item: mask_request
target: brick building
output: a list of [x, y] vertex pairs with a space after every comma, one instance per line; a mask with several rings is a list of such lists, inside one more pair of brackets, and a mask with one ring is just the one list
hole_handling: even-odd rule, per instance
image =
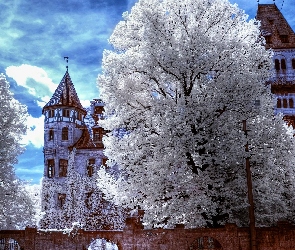
[[284, 17], [275, 4], [259, 4], [256, 18], [261, 21], [261, 34], [265, 37], [267, 49], [272, 49], [274, 54], [273, 56], [274, 66], [272, 77], [268, 82], [271, 86], [272, 93], [276, 95], [277, 99], [275, 109], [275, 114], [282, 113], [286, 121], [295, 128], [295, 108], [294, 104], [295, 98], [295, 34], [294, 32]]

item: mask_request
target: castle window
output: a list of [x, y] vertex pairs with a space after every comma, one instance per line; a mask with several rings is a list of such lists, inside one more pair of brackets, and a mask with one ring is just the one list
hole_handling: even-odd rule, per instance
[[281, 99], [279, 97], [277, 100], [277, 108], [281, 108], [282, 106]]
[[62, 128], [62, 140], [68, 140], [68, 129], [69, 128], [66, 127]]
[[275, 59], [275, 68], [277, 71], [280, 70], [280, 61], [277, 59]]
[[63, 109], [63, 117], [70, 117], [70, 110], [68, 109]]
[[94, 130], [93, 133], [93, 138], [94, 142], [100, 142], [102, 141], [103, 133], [104, 130], [101, 128]]
[[54, 116], [54, 110], [49, 110], [48, 113], [49, 118], [55, 117]]
[[265, 36], [266, 43], [269, 44], [271, 43], [271, 36]]
[[78, 113], [78, 120], [82, 121], [82, 114], [80, 113]]
[[295, 59], [292, 59], [292, 68], [295, 69]]
[[288, 35], [281, 35], [280, 38], [282, 43], [288, 43], [289, 42], [288, 39]]
[[89, 159], [88, 162], [87, 171], [87, 175], [90, 177], [92, 177], [93, 173], [93, 168], [95, 164], [95, 159]]
[[286, 70], [286, 63], [285, 59], [281, 59], [281, 68], [284, 70]]
[[49, 131], [49, 140], [53, 140], [54, 138], [54, 131], [55, 130], [51, 129]]
[[91, 209], [91, 203], [92, 205], [91, 198], [91, 197], [93, 193], [93, 191], [89, 191], [91, 192], [87, 192], [86, 195], [85, 204], [87, 208], [87, 209]]
[[53, 178], [54, 176], [54, 159], [49, 159], [47, 162], [48, 167], [48, 171], [47, 175], [48, 173], [48, 178]]
[[65, 203], [66, 198], [66, 194], [63, 194], [59, 193], [58, 196], [58, 205], [61, 209]]
[[294, 102], [292, 98], [290, 98], [289, 101], [289, 106], [290, 108], [294, 108]]
[[288, 107], [287, 104], [287, 99], [283, 99], [283, 108], [287, 108]]
[[66, 177], [67, 175], [68, 161], [63, 159], [60, 159], [59, 162], [59, 177]]
[[103, 166], [107, 166], [106, 162], [107, 162], [108, 159], [106, 158], [102, 158], [102, 164]]

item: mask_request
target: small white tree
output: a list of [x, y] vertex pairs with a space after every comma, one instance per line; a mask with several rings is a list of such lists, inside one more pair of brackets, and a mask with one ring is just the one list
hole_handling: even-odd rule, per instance
[[26, 124], [27, 112], [26, 107], [13, 98], [13, 94], [9, 90], [9, 84], [3, 74], [0, 74], [0, 155], [0, 212], [1, 210], [0, 219], [0, 229], [17, 229], [22, 228], [28, 225], [34, 224], [34, 210], [33, 205], [24, 187], [24, 184], [15, 176], [15, 172], [13, 166], [17, 161], [17, 156], [23, 152], [24, 148], [20, 143], [22, 137], [26, 131]]
[[[102, 170], [98, 173], [105, 182], [99, 182], [99, 186], [118, 204], [131, 208], [139, 206], [146, 211], [144, 219], [147, 226], [170, 226], [175, 223], [185, 223], [189, 226], [218, 226], [226, 222], [235, 222], [241, 225], [247, 225], [247, 194], [245, 166], [245, 157], [251, 158], [257, 221], [259, 225], [269, 225], [281, 218], [292, 219], [294, 192], [294, 142], [283, 123], [282, 117], [273, 117], [273, 104], [269, 89], [263, 85], [269, 76], [272, 55], [263, 46], [264, 40], [260, 35], [258, 22], [254, 20], [246, 21], [247, 17], [236, 5], [232, 5], [226, 0], [140, 0], [116, 27], [110, 39], [114, 51], [104, 51], [103, 64], [103, 73], [98, 79], [102, 99], [106, 102], [105, 110], [109, 117], [102, 123], [106, 130], [112, 131], [104, 141], [106, 155], [109, 159], [109, 165], [118, 164], [121, 174], [120, 178], [114, 178]], [[242, 120], [246, 120], [249, 128], [247, 139], [242, 130]], [[248, 140], [251, 152], [245, 152], [245, 145]], [[260, 108], [255, 108], [255, 102], [260, 101]], [[123, 129], [126, 134], [119, 133]]]

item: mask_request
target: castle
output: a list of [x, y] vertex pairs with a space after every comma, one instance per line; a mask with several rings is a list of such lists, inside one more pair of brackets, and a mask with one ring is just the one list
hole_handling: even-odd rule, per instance
[[[103, 147], [102, 138], [105, 133], [104, 129], [98, 125], [98, 121], [103, 118], [103, 111], [104, 103], [99, 99], [95, 99], [91, 104], [89, 113], [82, 107], [68, 71], [67, 70], [51, 99], [44, 107], [42, 112], [45, 117], [44, 128], [44, 175], [42, 183], [42, 210], [45, 214], [40, 224], [41, 228], [55, 228], [59, 229], [72, 226], [72, 222], [79, 222], [83, 228], [92, 229], [92, 230], [121, 228], [125, 217], [121, 210], [103, 199], [102, 194], [97, 188], [96, 184], [97, 178], [95, 173], [100, 166], [105, 164], [107, 160], [103, 153]], [[86, 116], [90, 117], [92, 122], [91, 126], [87, 126], [84, 121]]]
[[[104, 129], [99, 126], [99, 120], [103, 118], [103, 103], [99, 98], [92, 101], [89, 115], [93, 120], [91, 128], [85, 125], [84, 120], [87, 115], [87, 111], [82, 106], [67, 70], [51, 99], [44, 107], [42, 112], [45, 117], [44, 134], [44, 175], [42, 187], [42, 210], [45, 214], [41, 224], [41, 228], [56, 228], [71, 227], [74, 221], [80, 222], [84, 228], [93, 230], [106, 229], [118, 229], [122, 228], [125, 216], [123, 211], [103, 199], [103, 194], [97, 189], [95, 173], [101, 165], [105, 165], [106, 159], [103, 153], [104, 146], [101, 139], [105, 133]], [[274, 54], [273, 58], [275, 67], [272, 76], [267, 83], [271, 85], [271, 92], [277, 96], [277, 103], [274, 109], [276, 114], [281, 112], [289, 125], [295, 126], [295, 38], [295, 34], [275, 4], [258, 4], [257, 19], [261, 21], [261, 31], [266, 41], [266, 48], [273, 50]], [[115, 171], [113, 168], [108, 171]]]

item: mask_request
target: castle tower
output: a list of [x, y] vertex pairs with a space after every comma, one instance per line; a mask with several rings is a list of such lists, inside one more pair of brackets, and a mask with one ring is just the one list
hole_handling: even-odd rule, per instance
[[[40, 227], [46, 229], [57, 229], [70, 228], [73, 223], [79, 223], [85, 229], [91, 230], [108, 229], [121, 229], [124, 223], [125, 215], [121, 209], [103, 199], [103, 195], [96, 185], [97, 177], [96, 173], [99, 168], [106, 163], [106, 158], [103, 153], [104, 145], [103, 147], [102, 138], [105, 133], [102, 127], [99, 126], [99, 120], [103, 119], [103, 111], [104, 103], [99, 98], [91, 102], [89, 115], [81, 104], [69, 74], [67, 70], [61, 81], [49, 102], [44, 107], [42, 113], [45, 117], [44, 128], [44, 175], [42, 181], [42, 200], [41, 205], [44, 215], [40, 222]], [[93, 121], [91, 127], [87, 126], [84, 121], [86, 116], [91, 117]], [[112, 172], [113, 168], [108, 170]]]
[[273, 59], [274, 65], [272, 77], [267, 84], [271, 84], [271, 90], [274, 95], [275, 93], [276, 99], [275, 114], [279, 113], [283, 113], [285, 120], [295, 128], [295, 108], [294, 104], [295, 98], [295, 34], [294, 32], [284, 17], [275, 4], [259, 4], [256, 18], [261, 21], [261, 34], [265, 37], [267, 49], [272, 49], [274, 53]]
[[45, 117], [44, 128], [44, 159], [45, 163], [44, 174], [44, 178], [55, 180], [60, 177], [66, 177], [68, 153], [68, 148], [78, 141], [82, 134], [83, 120], [87, 112], [82, 106], [68, 72], [67, 70], [51, 99], [44, 107], [42, 113]]

